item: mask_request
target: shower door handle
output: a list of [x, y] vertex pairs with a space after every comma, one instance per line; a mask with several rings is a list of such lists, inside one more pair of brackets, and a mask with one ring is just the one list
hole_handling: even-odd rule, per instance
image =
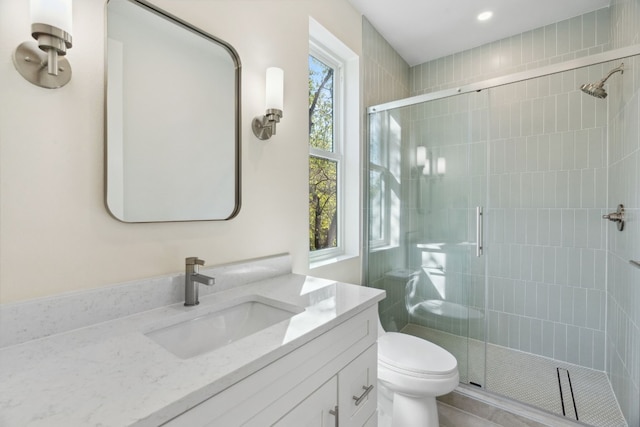
[[479, 257], [483, 255], [483, 208], [479, 205], [476, 209], [476, 256]]

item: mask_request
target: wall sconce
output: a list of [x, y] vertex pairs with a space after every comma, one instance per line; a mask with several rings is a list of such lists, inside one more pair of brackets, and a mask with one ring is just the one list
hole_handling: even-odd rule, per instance
[[422, 175], [428, 176], [431, 175], [431, 159], [426, 147], [422, 146], [418, 146], [416, 149], [416, 162], [417, 168], [421, 171]]
[[427, 152], [426, 147], [422, 146], [416, 146], [416, 165], [418, 169], [422, 169], [422, 175], [428, 175], [430, 171], [424, 169], [428, 169], [429, 160], [427, 156]]
[[62, 87], [71, 80], [71, 68], [69, 63], [64, 57], [67, 49], [72, 47], [72, 0], [31, 0], [30, 4], [31, 18], [31, 27], [32, 35], [39, 43], [29, 41], [21, 43], [14, 52], [13, 59], [14, 64], [19, 73], [28, 81], [38, 86], [51, 89]]
[[252, 129], [257, 138], [261, 140], [269, 140], [271, 136], [276, 134], [276, 125], [283, 116], [283, 96], [284, 92], [283, 85], [283, 69], [272, 67], [266, 70], [266, 112], [264, 116], [258, 116], [253, 119], [252, 124]]
[[438, 157], [436, 161], [436, 174], [441, 176], [445, 174], [446, 172], [446, 161], [444, 157]]
[[426, 147], [422, 146], [418, 146], [416, 149], [416, 165], [419, 171], [420, 170], [422, 175], [427, 176], [435, 175], [442, 176], [446, 173], [446, 159], [443, 157], [438, 157], [434, 160], [433, 153], [428, 152]]

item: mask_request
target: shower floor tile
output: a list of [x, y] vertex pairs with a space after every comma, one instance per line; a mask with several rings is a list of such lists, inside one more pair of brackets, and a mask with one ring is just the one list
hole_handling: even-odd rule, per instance
[[[575, 399], [575, 411], [580, 422], [599, 427], [623, 427], [627, 425], [617, 403], [606, 374], [603, 372], [491, 344], [486, 345], [486, 380], [482, 379], [485, 361], [484, 343], [413, 324], [408, 324], [401, 332], [424, 338], [447, 349], [457, 358], [462, 382], [479, 384], [490, 391], [562, 416], [564, 411], [560, 392], [557, 368], [561, 368], [561, 376], [566, 374], [563, 369], [569, 370], [573, 399], [567, 381], [562, 377], [565, 412], [567, 418], [576, 419], [572, 400]], [[473, 356], [468, 360], [468, 353]]]

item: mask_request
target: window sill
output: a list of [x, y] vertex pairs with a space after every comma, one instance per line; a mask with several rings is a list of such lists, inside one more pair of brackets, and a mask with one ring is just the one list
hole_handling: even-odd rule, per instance
[[389, 250], [398, 248], [401, 246], [397, 245], [395, 245], [389, 244], [391, 245], [378, 246], [374, 248], [370, 248], [369, 252], [377, 252]]
[[313, 269], [340, 262], [359, 257], [357, 254], [344, 254], [338, 256], [326, 258], [319, 260], [315, 260], [309, 263], [309, 267], [311, 270]]

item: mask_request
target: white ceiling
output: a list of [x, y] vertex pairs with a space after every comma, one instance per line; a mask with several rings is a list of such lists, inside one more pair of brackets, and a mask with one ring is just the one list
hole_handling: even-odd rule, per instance
[[[419, 0], [349, 0], [352, 5], [365, 16], [371, 23], [394, 48], [411, 66], [465, 50], [605, 7], [609, 6], [611, 0]], [[493, 18], [488, 21], [480, 22], [476, 19], [477, 14], [486, 10], [493, 10]]]

